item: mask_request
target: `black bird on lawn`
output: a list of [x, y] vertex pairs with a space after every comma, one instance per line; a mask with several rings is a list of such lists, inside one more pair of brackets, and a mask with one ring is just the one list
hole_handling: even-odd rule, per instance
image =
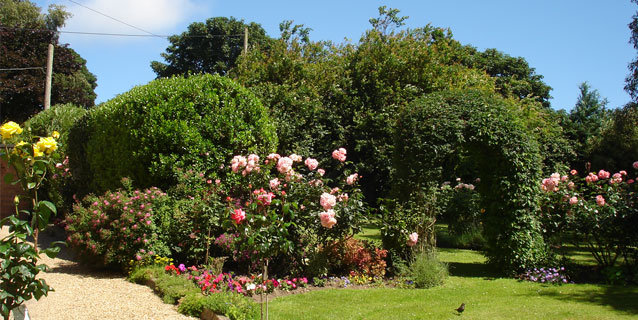
[[456, 310], [457, 312], [462, 313], [465, 309], [465, 303], [462, 303]]

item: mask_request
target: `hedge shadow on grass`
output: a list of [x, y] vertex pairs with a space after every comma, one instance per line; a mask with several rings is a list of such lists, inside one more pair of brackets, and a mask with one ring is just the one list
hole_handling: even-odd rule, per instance
[[493, 279], [499, 276], [499, 272], [489, 265], [484, 263], [473, 263], [451, 262], [447, 262], [449, 269], [450, 276], [467, 277], [478, 278]]
[[619, 311], [625, 312], [632, 315], [638, 315], [638, 286], [604, 286], [602, 292], [599, 290], [588, 290], [580, 292], [569, 293], [549, 292], [541, 292], [540, 295], [548, 296], [560, 300], [566, 300], [575, 301], [581, 303], [586, 303], [607, 306]]

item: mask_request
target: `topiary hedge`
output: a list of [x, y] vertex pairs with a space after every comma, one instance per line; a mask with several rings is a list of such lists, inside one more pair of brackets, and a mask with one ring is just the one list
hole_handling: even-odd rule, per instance
[[468, 182], [479, 177], [480, 181], [476, 186], [481, 198], [480, 206], [484, 211], [482, 219], [488, 246], [486, 254], [491, 262], [504, 271], [511, 272], [532, 267], [542, 262], [546, 256], [545, 246], [540, 230], [540, 225], [535, 216], [538, 210], [538, 183], [541, 171], [541, 157], [538, 145], [533, 136], [528, 134], [523, 122], [512, 109], [509, 102], [492, 94], [475, 91], [445, 91], [428, 95], [415, 101], [402, 110], [398, 118], [395, 140], [395, 155], [393, 164], [395, 172], [393, 190], [396, 198], [401, 199], [417, 188], [432, 182], [452, 181], [457, 176]]
[[78, 194], [82, 195], [91, 192], [100, 192], [117, 188], [122, 177], [130, 177], [138, 188], [154, 186], [167, 189], [175, 183], [175, 169], [195, 164], [208, 168], [217, 168], [237, 153], [253, 153], [268, 154], [276, 149], [277, 141], [274, 124], [267, 110], [253, 94], [231, 80], [217, 75], [196, 75], [186, 78], [178, 77], [159, 79], [135, 88], [93, 109], [72, 128], [69, 139], [69, 156]]

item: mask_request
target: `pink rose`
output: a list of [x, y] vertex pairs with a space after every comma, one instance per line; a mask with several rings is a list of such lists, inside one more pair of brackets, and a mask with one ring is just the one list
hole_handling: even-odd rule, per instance
[[244, 157], [240, 155], [237, 155], [236, 157], [235, 155], [231, 161], [231, 168], [232, 172], [237, 173], [241, 168], [245, 167], [247, 163], [247, 159]]
[[286, 173], [292, 169], [293, 160], [291, 158], [287, 157], [283, 157], [279, 159], [277, 165], [277, 170], [281, 173]]
[[280, 182], [278, 178], [275, 178], [269, 181], [270, 188], [274, 190], [277, 189], [280, 184]]
[[622, 182], [622, 177], [621, 173], [615, 173], [610, 181], [611, 184], [619, 183]]
[[320, 198], [320, 203], [324, 210], [328, 210], [332, 209], [335, 206], [336, 202], [336, 198], [334, 195], [327, 193], [323, 193]]
[[300, 162], [302, 161], [302, 157], [296, 154], [292, 154], [288, 157], [294, 161], [292, 162]]
[[601, 195], [597, 195], [596, 198], [596, 203], [600, 206], [604, 206], [605, 204], [605, 200], [603, 196]]
[[573, 169], [570, 171], [571, 176], [572, 175], [576, 175], [578, 173], [577, 170]]
[[241, 209], [235, 209], [231, 215], [231, 219], [232, 219], [238, 224], [240, 224], [245, 218], [245, 212]]
[[307, 158], [305, 161], [305, 164], [308, 168], [311, 171], [315, 170], [318, 166], [318, 161], [315, 159], [311, 158]]
[[633, 163], [633, 168], [638, 170], [638, 161], [637, 161]]
[[349, 197], [347, 193], [344, 193], [342, 194], [337, 197], [338, 201], [343, 202], [341, 201], [346, 201], [350, 198]]
[[332, 154], [332, 158], [341, 162], [344, 162], [346, 159], [346, 149], [342, 148], [340, 148], [338, 149], [333, 151]]
[[627, 174], [628, 173], [624, 170], [622, 170], [618, 172], [623, 176], [626, 176]]
[[418, 240], [418, 234], [415, 232], [414, 232], [409, 235], [409, 240], [407, 241], [407, 245], [411, 247], [412, 246], [416, 245], [416, 244]]
[[335, 220], [335, 215], [334, 211], [332, 209], [319, 213], [319, 216], [321, 221], [321, 225], [326, 228], [332, 228], [337, 222], [336, 218]]
[[356, 181], [358, 178], [358, 174], [356, 173], [353, 174], [348, 176], [346, 180], [346, 183], [349, 185], [353, 185]]
[[324, 176], [325, 172], [325, 170], [323, 169], [318, 169], [317, 172], [318, 172], [320, 176]]
[[569, 203], [570, 205], [574, 205], [578, 203], [578, 198], [575, 196], [574, 196], [569, 199]]
[[606, 179], [610, 177], [610, 173], [604, 170], [600, 170], [598, 173], [598, 178], [601, 179]]

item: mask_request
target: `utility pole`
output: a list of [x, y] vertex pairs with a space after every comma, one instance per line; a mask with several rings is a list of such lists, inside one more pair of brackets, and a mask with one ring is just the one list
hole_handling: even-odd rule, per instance
[[47, 60], [46, 79], [45, 91], [44, 104], [44, 109], [46, 110], [50, 108], [51, 98], [51, 90], [52, 76], [53, 58], [54, 46], [50, 43], [48, 46], [48, 56]]
[[247, 54], [248, 48], [248, 29], [249, 28], [245, 27], [244, 34], [244, 54]]

